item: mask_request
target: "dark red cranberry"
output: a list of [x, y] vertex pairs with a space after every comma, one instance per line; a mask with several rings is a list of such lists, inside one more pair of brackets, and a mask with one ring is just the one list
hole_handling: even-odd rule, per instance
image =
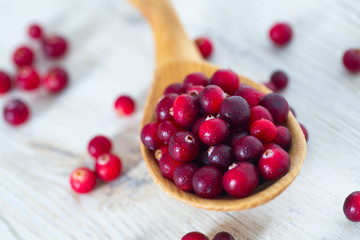
[[193, 97], [198, 97], [203, 89], [204, 89], [204, 86], [200, 85], [194, 85], [187, 89], [186, 94], [191, 95]]
[[257, 161], [260, 157], [263, 152], [263, 146], [262, 142], [258, 139], [252, 136], [245, 136], [237, 141], [235, 144], [234, 151], [236, 159], [241, 162], [246, 161]]
[[175, 184], [176, 184], [181, 190], [190, 192], [193, 191], [192, 180], [194, 175], [198, 168], [198, 166], [194, 163], [190, 162], [179, 165], [175, 170], [173, 176]]
[[195, 42], [202, 56], [206, 59], [210, 57], [213, 49], [213, 45], [209, 38], [204, 37], [200, 37], [196, 39]]
[[305, 137], [306, 141], [308, 141], [308, 136], [309, 138], [308, 132], [306, 128], [303, 124], [299, 123], [300, 126], [302, 130]]
[[211, 146], [208, 150], [208, 162], [210, 166], [212, 166], [216, 167], [222, 171], [223, 173], [227, 171], [228, 167], [236, 160], [234, 154], [234, 150], [229, 146], [225, 144], [220, 144], [215, 146]]
[[192, 132], [195, 137], [199, 137], [199, 129], [202, 123], [206, 121], [207, 117], [202, 117], [198, 119], [194, 124], [192, 128]]
[[193, 177], [193, 186], [195, 193], [204, 198], [214, 198], [221, 194], [223, 190], [222, 181], [223, 176], [220, 170], [215, 167], [211, 166], [205, 166], [200, 168], [195, 172], [195, 173]]
[[22, 46], [18, 48], [17, 48], [13, 54], [13, 62], [19, 67], [27, 66], [32, 65], [34, 59], [34, 55], [32, 50], [28, 47], [26, 46]]
[[195, 136], [191, 133], [186, 131], [182, 131], [175, 134], [170, 138], [169, 147], [169, 152], [172, 157], [176, 160], [180, 162], [188, 162], [194, 160], [197, 156], [199, 152], [199, 143]]
[[17, 74], [17, 86], [24, 90], [33, 90], [38, 88], [40, 84], [40, 78], [37, 71], [33, 68], [29, 66], [25, 66], [25, 67], [20, 68]]
[[360, 191], [356, 191], [356, 192], [351, 193], [346, 199], [344, 203], [343, 210], [345, 215], [350, 221], [355, 222], [360, 222]]
[[282, 90], [287, 87], [288, 81], [288, 77], [283, 71], [277, 70], [279, 71], [275, 71], [271, 76], [270, 82], [274, 84], [277, 90]]
[[52, 35], [43, 39], [42, 48], [45, 54], [49, 57], [53, 58], [57, 58], [63, 56], [67, 50], [68, 46], [66, 39], [58, 35]]
[[260, 105], [266, 108], [271, 114], [273, 118], [274, 122], [275, 125], [279, 125], [285, 122], [289, 112], [289, 106], [285, 98], [280, 95], [277, 93], [270, 93], [263, 97], [260, 102]]
[[113, 154], [107, 154], [109, 153], [101, 155], [96, 159], [95, 169], [97, 176], [102, 180], [107, 182], [115, 180], [121, 173], [122, 168], [121, 159], [117, 156]]
[[27, 105], [23, 102], [21, 100], [15, 99], [16, 100], [12, 100], [5, 104], [4, 111], [3, 110], [4, 118], [9, 124], [14, 125], [18, 125], [22, 124], [28, 120], [30, 113], [30, 112]]
[[205, 235], [199, 232], [190, 232], [188, 233], [181, 238], [181, 240], [209, 240]]
[[70, 184], [73, 190], [77, 192], [78, 193], [87, 193], [94, 189], [94, 188], [96, 184], [96, 176], [94, 172], [87, 168], [83, 167], [84, 168], [78, 168], [73, 171], [70, 175]]
[[0, 70], [0, 95], [5, 93], [9, 91], [10, 91], [11, 87], [12, 83], [11, 85], [11, 80], [9, 76], [4, 72]]
[[161, 146], [157, 149], [156, 149], [154, 153], [155, 159], [159, 161], [161, 158], [164, 153], [165, 155], [165, 152], [168, 152], [168, 145], [163, 145]]
[[172, 158], [169, 152], [167, 152], [163, 154], [159, 161], [159, 167], [160, 171], [164, 177], [170, 180], [174, 180], [173, 179], [174, 172], [178, 166], [182, 164], [182, 163]]
[[114, 107], [117, 113], [121, 116], [126, 116], [130, 115], [134, 112], [135, 108], [135, 103], [133, 99], [129, 96], [125, 95], [122, 95], [117, 98], [114, 104]]
[[224, 92], [219, 86], [215, 85], [207, 85], [199, 95], [199, 99], [201, 107], [206, 113], [211, 114], [217, 114], [219, 110], [221, 104], [225, 98], [225, 94]]
[[278, 145], [274, 143], [267, 143], [263, 145], [263, 152], [267, 151], [269, 149], [276, 148], [280, 149], [284, 149]]
[[108, 137], [102, 135], [98, 135], [98, 136], [93, 137], [88, 144], [88, 151], [90, 155], [96, 158], [97, 158], [101, 155], [111, 152], [112, 144]]
[[174, 93], [170, 93], [172, 94], [167, 94], [162, 96], [159, 100], [155, 109], [155, 111], [156, 119], [159, 121], [172, 120], [173, 118], [173, 105], [175, 100], [178, 96], [178, 94]]
[[179, 94], [179, 95], [183, 93], [184, 93], [183, 86], [183, 84], [181, 83], [173, 83], [175, 84], [170, 84], [164, 91], [163, 95], [174, 93]]
[[259, 92], [253, 88], [249, 86], [245, 85], [241, 85], [239, 89], [233, 94], [244, 98], [250, 106], [251, 107], [255, 106], [259, 104], [260, 100], [264, 95], [263, 93]]
[[44, 85], [45, 87], [49, 92], [56, 93], [60, 92], [67, 86], [68, 82], [68, 75], [64, 69], [60, 68], [51, 68], [47, 73], [44, 78]]
[[235, 239], [230, 233], [226, 232], [221, 232], [217, 233], [214, 237], [213, 240], [235, 240]]
[[200, 167], [209, 165], [208, 153], [208, 149], [204, 149], [206, 150], [201, 151], [196, 159], [196, 162]]
[[290, 158], [288, 153], [282, 149], [275, 148], [271, 148], [264, 152], [262, 156], [261, 156], [257, 165], [260, 173], [265, 180], [276, 180], [283, 176], [288, 170], [290, 166]]
[[31, 24], [28, 30], [28, 32], [29, 36], [34, 39], [40, 39], [42, 36], [42, 29], [40, 25], [36, 24]]
[[162, 144], [169, 144], [170, 138], [176, 133], [183, 130], [182, 127], [175, 122], [173, 121], [168, 121], [168, 120], [160, 123], [158, 129], [158, 135], [159, 139], [164, 143]]
[[249, 105], [245, 99], [239, 96], [230, 96], [225, 99], [221, 104], [219, 110], [220, 117], [226, 121], [232, 128], [242, 128], [246, 127], [248, 123], [250, 118], [250, 114], [251, 114]]
[[285, 126], [276, 126], [276, 136], [273, 142], [281, 147], [285, 150], [287, 150], [290, 148], [291, 144], [291, 140], [292, 140], [290, 132]]
[[199, 72], [194, 72], [196, 73], [192, 73], [186, 76], [183, 83], [183, 87], [184, 91], [188, 90], [191, 87], [196, 85], [207, 86], [209, 82], [207, 78], [204, 74]]
[[275, 84], [271, 82], [267, 82], [263, 84], [272, 91], [275, 92], [279, 91], [278, 90], [275, 85]]
[[360, 70], [360, 49], [348, 49], [344, 54], [343, 59], [343, 63], [346, 68], [351, 72], [359, 72]]
[[216, 71], [213, 75], [210, 80], [210, 84], [217, 85], [223, 89], [227, 94], [232, 95], [236, 92], [235, 91], [239, 89], [240, 83], [238, 75], [232, 71], [227, 69], [223, 69]]
[[284, 45], [288, 43], [291, 40], [292, 36], [292, 30], [290, 26], [286, 23], [277, 23], [273, 25], [270, 30], [269, 35], [272, 41], [276, 44], [280, 45]]
[[186, 94], [182, 94], [177, 97], [174, 102], [173, 109], [173, 116], [176, 122], [180, 125], [185, 128], [189, 128], [193, 126], [193, 125], [197, 119], [200, 112], [200, 108], [198, 100]]
[[219, 144], [224, 142], [227, 138], [229, 134], [229, 128], [227, 123], [222, 119], [216, 118], [212, 118], [202, 123], [199, 129], [199, 137], [201, 141], [207, 145], [211, 146]]
[[246, 197], [253, 193], [259, 183], [259, 176], [257, 168], [252, 164], [248, 162], [240, 162], [233, 167], [232, 165], [229, 170], [224, 174], [223, 182], [223, 186], [225, 190], [229, 195], [237, 198], [241, 198]]
[[254, 122], [261, 119], [265, 119], [270, 121], [273, 122], [273, 119], [271, 114], [267, 109], [262, 106], [258, 105], [259, 106], [255, 106], [250, 109], [251, 113], [250, 119], [249, 121], [249, 125], [250, 125]]
[[270, 121], [265, 119], [260, 119], [262, 120], [258, 120], [252, 123], [250, 127], [250, 134], [255, 137], [262, 141], [263, 143], [267, 143], [272, 141], [275, 139], [276, 135], [276, 128], [274, 124]]
[[141, 138], [142, 142], [145, 146], [151, 150], [155, 150], [156, 149], [162, 145], [162, 141], [159, 138], [157, 132], [158, 134], [158, 129], [159, 123], [157, 122], [151, 122], [153, 123], [146, 124], [143, 128], [141, 132]]
[[248, 133], [244, 131], [239, 131], [237, 132], [231, 133], [229, 137], [228, 144], [233, 148], [234, 148], [237, 141], [244, 137], [248, 135]]

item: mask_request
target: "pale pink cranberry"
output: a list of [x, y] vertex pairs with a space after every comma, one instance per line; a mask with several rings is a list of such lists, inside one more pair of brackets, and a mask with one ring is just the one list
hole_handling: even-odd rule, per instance
[[200, 37], [196, 39], [195, 38], [195, 43], [197, 46], [201, 54], [205, 59], [209, 58], [212, 53], [213, 49], [213, 45], [209, 38], [205, 37]]
[[100, 155], [96, 160], [95, 169], [97, 176], [102, 180], [107, 182], [115, 180], [121, 173], [122, 168], [121, 159], [117, 156], [116, 155], [107, 153], [107, 154]]
[[5, 104], [4, 111], [3, 110], [4, 119], [10, 124], [16, 126], [16, 125], [20, 125], [24, 123], [28, 120], [30, 113], [28, 106], [22, 101], [17, 99], [13, 100], [12, 100]]
[[0, 70], [0, 95], [6, 93], [11, 90], [12, 85], [11, 80], [8, 74]]
[[19, 46], [21, 47], [17, 48], [13, 54], [12, 58], [14, 63], [19, 67], [27, 66], [32, 65], [34, 59], [34, 55], [32, 50], [29, 47], [25, 46]]
[[43, 38], [42, 48], [45, 54], [49, 57], [53, 58], [57, 58], [63, 56], [66, 52], [68, 48], [68, 44], [66, 40], [66, 39], [61, 36], [57, 35], [53, 35]]
[[354, 73], [360, 71], [360, 49], [350, 49], [346, 51], [343, 56], [343, 63], [347, 70]]
[[222, 119], [217, 118], [214, 118], [207, 120], [200, 125], [199, 132], [199, 137], [201, 141], [207, 145], [211, 146], [219, 144], [224, 142], [227, 138], [229, 134], [229, 128], [227, 123]]
[[285, 23], [275, 23], [271, 28], [269, 34], [270, 37], [273, 42], [278, 45], [284, 45], [288, 43], [291, 40], [292, 36], [292, 30], [289, 24]]
[[290, 166], [290, 158], [288, 153], [282, 149], [275, 148], [271, 148], [264, 152], [262, 156], [261, 156], [257, 165], [260, 173], [264, 179], [269, 180], [276, 180], [283, 176], [288, 170]]
[[46, 89], [50, 92], [54, 93], [58, 93], [65, 89], [68, 83], [68, 75], [64, 69], [60, 68], [53, 68], [49, 70], [43, 79], [44, 85]]
[[226, 96], [224, 92], [219, 86], [215, 85], [207, 85], [202, 91], [199, 96], [199, 100], [201, 107], [206, 113], [211, 114], [217, 114], [219, 110], [221, 104], [225, 98], [225, 96]]
[[159, 161], [159, 167], [160, 171], [164, 177], [170, 180], [173, 180], [175, 170], [178, 166], [182, 164], [182, 162], [177, 161], [171, 157], [170, 153], [169, 152], [165, 152], [162, 156]]
[[24, 66], [26, 67], [23, 67], [18, 70], [16, 82], [17, 86], [22, 89], [28, 91], [33, 90], [38, 88], [40, 84], [40, 78], [38, 74], [37, 70], [29, 66]]
[[74, 170], [70, 175], [70, 184], [73, 190], [77, 192], [78, 193], [87, 193], [94, 189], [94, 188], [96, 184], [96, 176], [94, 172], [87, 168], [83, 167], [84, 168], [79, 168]]
[[88, 148], [87, 148], [90, 155], [96, 158], [100, 157], [99, 156], [110, 152], [112, 147], [112, 143], [111, 143], [110, 139], [105, 136], [101, 135], [99, 135], [94, 137], [89, 141], [88, 146]]
[[204, 74], [199, 72], [194, 72], [196, 73], [192, 73], [186, 76], [183, 83], [183, 87], [184, 91], [186, 91], [191, 87], [196, 85], [200, 85], [205, 87], [206, 86], [209, 84], [209, 80], [207, 78]]
[[42, 29], [40, 25], [36, 24], [33, 24], [29, 26], [28, 33], [31, 38], [36, 39], [41, 39], [42, 35]]
[[114, 105], [116, 112], [121, 116], [127, 116], [131, 115], [134, 112], [135, 108], [135, 103], [133, 99], [129, 96], [125, 95], [122, 95], [117, 98]]
[[350, 221], [355, 222], [360, 222], [360, 191], [356, 191], [356, 192], [351, 193], [346, 199], [343, 206], [343, 210], [345, 215]]
[[174, 102], [173, 109], [173, 116], [176, 122], [181, 126], [185, 128], [191, 128], [197, 119], [199, 115], [200, 111], [200, 108], [198, 100], [189, 95], [185, 94], [182, 94], [177, 97]]
[[209, 240], [205, 235], [199, 232], [190, 232], [188, 233], [181, 238], [181, 240]]
[[259, 104], [260, 100], [264, 95], [264, 94], [260, 92], [249, 86], [245, 85], [241, 85], [239, 89], [235, 91], [234, 95], [240, 96], [242, 97], [247, 101], [250, 106], [251, 107], [255, 106]]
[[250, 127], [250, 134], [255, 137], [262, 141], [263, 143], [267, 143], [272, 141], [275, 139], [277, 132], [277, 130], [274, 124], [270, 121], [265, 119], [260, 119], [262, 120], [258, 120], [252, 123]]
[[210, 80], [210, 84], [217, 85], [223, 89], [227, 94], [232, 95], [234, 94], [237, 89], [239, 89], [240, 83], [238, 75], [229, 69], [220, 69], [222, 70], [217, 70], [213, 75]]

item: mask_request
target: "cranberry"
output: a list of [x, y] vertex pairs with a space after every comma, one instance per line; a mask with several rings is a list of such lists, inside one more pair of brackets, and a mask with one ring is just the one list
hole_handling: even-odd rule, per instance
[[255, 137], [262, 141], [263, 143], [267, 143], [272, 141], [275, 139], [276, 135], [276, 128], [274, 124], [270, 121], [265, 119], [260, 119], [262, 120], [258, 120], [252, 123], [250, 127], [250, 134]]
[[287, 102], [284, 97], [283, 97], [277, 93], [270, 93], [263, 97], [260, 102], [260, 105], [266, 108], [271, 114], [273, 118], [274, 122], [275, 125], [279, 125], [285, 122], [289, 112], [289, 106]]
[[31, 24], [28, 30], [28, 32], [29, 36], [34, 39], [40, 39], [42, 36], [42, 29], [40, 25], [36, 24]]
[[181, 189], [181, 190], [190, 192], [193, 191], [192, 180], [195, 173], [198, 168], [199, 167], [195, 164], [191, 162], [190, 162], [179, 165], [177, 168], [176, 168], [173, 175], [175, 184]]
[[211, 54], [213, 49], [213, 45], [209, 38], [204, 37], [200, 37], [195, 40], [195, 44], [196, 44], [201, 54], [205, 59], [209, 58]]
[[28, 120], [30, 113], [27, 105], [23, 102], [20, 100], [16, 99], [10, 101], [5, 105], [3, 114], [5, 119], [9, 124], [14, 125], [18, 125], [22, 124]]
[[155, 110], [156, 119], [159, 121], [172, 120], [173, 118], [173, 106], [174, 102], [178, 95], [179, 94], [172, 93], [171, 94], [167, 94], [162, 96], [158, 102], [156, 107]]
[[141, 138], [142, 142], [145, 146], [151, 150], [155, 150], [156, 149], [162, 145], [162, 143], [158, 136], [158, 129], [159, 123], [157, 122], [151, 122], [153, 123], [146, 124], [142, 129], [141, 134]]
[[18, 48], [17, 48], [13, 54], [13, 62], [19, 67], [27, 66], [32, 65], [34, 59], [34, 55], [32, 50], [28, 47], [26, 46], [22, 46]]
[[170, 140], [171, 137], [176, 133], [183, 130], [180, 125], [173, 121], [164, 121], [160, 123], [158, 129], [158, 135], [159, 139], [164, 143], [162, 144], [168, 144]]
[[164, 91], [163, 95], [174, 93], [178, 94], [182, 94], [184, 92], [183, 89], [183, 84], [181, 83], [173, 83], [175, 84], [170, 84]]
[[70, 175], [70, 184], [73, 190], [77, 192], [78, 193], [87, 193], [94, 189], [94, 188], [96, 184], [96, 176], [94, 172], [87, 168], [83, 167], [84, 168], [78, 168], [73, 171]]
[[306, 128], [303, 124], [299, 123], [300, 126], [302, 130], [305, 137], [306, 141], [308, 141], [308, 136], [309, 138], [308, 132]]
[[201, 151], [196, 159], [196, 162], [200, 167], [209, 165], [208, 150], [209, 149], [204, 149], [206, 150]]
[[228, 144], [233, 148], [234, 148], [237, 141], [244, 137], [248, 135], [248, 133], [244, 131], [239, 131], [237, 132], [231, 133], [229, 137]]
[[219, 110], [220, 106], [223, 101], [225, 97], [225, 93], [224, 92], [219, 86], [213, 85], [207, 85], [200, 94], [199, 97], [200, 104], [202, 109], [207, 113], [212, 114], [217, 114]]
[[233, 96], [226, 98], [221, 104], [219, 110], [220, 117], [226, 121], [232, 128], [241, 128], [246, 127], [250, 118], [250, 114], [251, 114], [249, 105], [245, 99], [239, 96]]
[[106, 136], [99, 135], [94, 137], [93, 137], [88, 144], [88, 151], [90, 155], [96, 158], [97, 158], [101, 155], [108, 153], [109, 153], [112, 147], [112, 143], [111, 142]]
[[185, 128], [189, 128], [192, 127], [195, 122], [196, 121], [200, 111], [200, 108], [198, 100], [186, 94], [182, 94], [177, 97], [174, 102], [173, 109], [173, 116], [176, 122], [180, 125]]
[[157, 149], [156, 149], [154, 154], [155, 158], [159, 161], [163, 155], [164, 154], [167, 152], [168, 152], [168, 145], [163, 145], [161, 146]]
[[194, 124], [192, 128], [192, 132], [195, 137], [199, 137], [199, 129], [202, 123], [206, 121], [207, 117], [202, 117], [198, 119]]
[[223, 185], [225, 190], [229, 195], [237, 198], [241, 198], [246, 197], [253, 193], [259, 183], [259, 176], [257, 168], [252, 164], [248, 162], [240, 162], [233, 167], [231, 166], [229, 170], [225, 174], [223, 180]]
[[213, 240], [235, 240], [235, 239], [230, 233], [226, 232], [221, 232], [217, 233], [214, 237]]
[[183, 88], [185, 91], [189, 89], [191, 87], [195, 85], [207, 86], [209, 82], [207, 78], [204, 74], [199, 72], [195, 72], [195, 73], [190, 74], [185, 77], [183, 84]]
[[356, 192], [351, 193], [346, 199], [344, 203], [343, 210], [346, 217], [351, 221], [356, 222], [360, 222], [360, 191], [356, 191]]
[[277, 180], [287, 172], [290, 166], [290, 158], [287, 152], [282, 149], [275, 148], [271, 148], [264, 152], [262, 156], [261, 156], [257, 165], [260, 173], [266, 180]]
[[289, 129], [284, 126], [276, 126], [276, 136], [273, 142], [281, 147], [285, 150], [287, 150], [290, 148], [291, 144], [291, 135]]
[[170, 180], [174, 180], [173, 179], [174, 172], [178, 166], [182, 164], [182, 163], [173, 159], [169, 153], [170, 152], [167, 152], [163, 154], [159, 161], [159, 165], [160, 171], [164, 177]]
[[193, 177], [193, 182], [192, 182], [195, 193], [204, 198], [214, 198], [221, 194], [223, 190], [222, 181], [223, 176], [220, 170], [215, 167], [211, 166], [206, 166], [199, 168], [195, 173]]
[[210, 83], [210, 84], [217, 85], [223, 89], [227, 94], [232, 95], [236, 92], [235, 91], [239, 89], [240, 83], [239, 78], [237, 74], [230, 70], [221, 69], [221, 70], [216, 71], [211, 78]]
[[268, 151], [266, 150], [276, 148], [280, 149], [284, 149], [278, 145], [274, 143], [267, 143], [263, 145], [263, 152]]
[[286, 23], [277, 23], [273, 25], [270, 30], [269, 35], [272, 41], [276, 44], [280, 45], [284, 45], [288, 43], [291, 40], [292, 36], [292, 30], [290, 26]]
[[56, 58], [60, 57], [64, 55], [68, 47], [68, 44], [66, 40], [62, 37], [58, 35], [52, 35], [43, 39], [42, 48], [44, 52], [47, 56], [52, 58]]
[[17, 86], [25, 90], [33, 90], [39, 87], [40, 83], [40, 78], [37, 71], [33, 68], [29, 66], [25, 66], [25, 67], [20, 68], [17, 74]]
[[263, 84], [269, 89], [274, 92], [277, 92], [278, 90], [275, 85], [275, 84], [271, 82], [267, 82]]
[[277, 90], [282, 90], [287, 87], [288, 81], [288, 76], [282, 71], [278, 71], [280, 70], [276, 71], [271, 75], [271, 77], [270, 82], [274, 84]]
[[11, 80], [9, 76], [4, 72], [0, 70], [0, 94], [3, 94], [9, 91], [10, 91], [11, 87]]
[[129, 96], [125, 95], [122, 95], [117, 98], [114, 105], [116, 112], [121, 116], [126, 116], [130, 115], [134, 112], [135, 108], [135, 103], [133, 99]]
[[241, 85], [239, 89], [235, 91], [234, 95], [239, 96], [244, 98], [250, 106], [251, 107], [255, 106], [259, 104], [260, 100], [264, 95], [263, 93], [259, 92], [253, 88], [249, 86], [245, 85]]
[[351, 72], [359, 72], [360, 70], [360, 49], [348, 49], [344, 54], [343, 59], [343, 63], [346, 68]]
[[194, 85], [187, 89], [186, 94], [191, 95], [193, 97], [198, 97], [203, 89], [204, 89], [204, 86], [200, 85]]
[[209, 240], [205, 235], [199, 232], [190, 232], [188, 233], [181, 238], [181, 240]]
[[257, 106], [255, 106], [250, 109], [251, 113], [250, 119], [249, 121], [249, 125], [250, 125], [254, 122], [261, 119], [265, 119], [270, 121], [273, 122], [273, 119], [271, 113], [265, 108], [259, 105]]
[[202, 142], [210, 146], [219, 144], [224, 142], [227, 138], [229, 134], [229, 128], [227, 124], [224, 120], [217, 118], [212, 118], [202, 123], [199, 129], [199, 137]]
[[228, 168], [235, 160], [234, 152], [232, 148], [229, 146], [225, 144], [220, 144], [215, 146], [211, 146], [208, 150], [208, 161], [209, 165], [216, 167], [222, 171], [223, 172], [225, 172]]
[[178, 132], [171, 137], [169, 144], [169, 152], [172, 157], [176, 160], [180, 162], [188, 162], [194, 160], [197, 156], [199, 152], [199, 144], [197, 140], [192, 133], [185, 131], [180, 131], [182, 132]]
[[252, 136], [245, 136], [237, 141], [235, 144], [234, 151], [236, 159], [241, 162], [246, 161], [257, 161], [263, 152], [263, 145], [260, 140]]
[[98, 177], [102, 180], [107, 182], [115, 180], [120, 174], [121, 172], [122, 166], [121, 161], [119, 157], [113, 154], [104, 154], [100, 156], [96, 159], [96, 161], [95, 170]]
[[67, 85], [68, 81], [68, 75], [64, 69], [60, 68], [52, 68], [54, 69], [50, 69], [44, 78], [44, 85], [46, 89], [50, 92], [55, 93], [61, 92]]

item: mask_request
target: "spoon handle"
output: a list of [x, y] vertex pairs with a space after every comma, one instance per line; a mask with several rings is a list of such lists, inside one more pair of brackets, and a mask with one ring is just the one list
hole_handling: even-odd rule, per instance
[[194, 42], [188, 37], [175, 12], [169, 0], [130, 0], [140, 11], [147, 19], [151, 25], [154, 35], [156, 46], [156, 63], [157, 67], [167, 63], [179, 61], [203, 61], [203, 60]]

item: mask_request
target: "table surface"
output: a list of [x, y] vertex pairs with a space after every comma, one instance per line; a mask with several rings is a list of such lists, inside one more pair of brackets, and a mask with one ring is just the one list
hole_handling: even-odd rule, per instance
[[[154, 48], [152, 34], [148, 24], [128, 2], [116, 0], [10, 1], [1, 0], [0, 30], [3, 34], [0, 38], [0, 68], [15, 73], [10, 58], [13, 49], [20, 44], [26, 43], [39, 48], [25, 36], [29, 22], [36, 21], [44, 25], [47, 31], [64, 34], [71, 42], [71, 51], [63, 60], [48, 62], [38, 53], [36, 64], [41, 72], [56, 64], [64, 66], [71, 74], [71, 85], [59, 96], [49, 96], [43, 89], [32, 93], [24, 93], [16, 90], [0, 98], [1, 107], [10, 99], [19, 97], [29, 103], [32, 113], [31, 120], [22, 127], [13, 128], [0, 119], [0, 173], [2, 180], [0, 186], [0, 239], [179, 239], [188, 231], [201, 231], [211, 238], [219, 231], [229, 231], [239, 239], [360, 239], [360, 224], [348, 221], [341, 210], [347, 194], [360, 189], [360, 161], [359, 157], [360, 131], [360, 75], [349, 74], [342, 65], [341, 58], [346, 49], [360, 46], [360, 1], [329, 1], [325, 0], [267, 1], [209, 1], [173, 0], [174, 7], [190, 36], [208, 35], [214, 42], [215, 50], [210, 61], [220, 66], [232, 69], [259, 82], [265, 82], [274, 70], [281, 69], [290, 75], [290, 84], [283, 94], [295, 110], [299, 121], [305, 124], [310, 134], [306, 161], [298, 177], [282, 195], [262, 206], [241, 212], [215, 212], [198, 209], [178, 202], [161, 191], [150, 176], [140, 154], [139, 126], [154, 67]], [[71, 171], [80, 166], [94, 166], [86, 150], [87, 143], [95, 134], [105, 134], [113, 140], [115, 153], [121, 156], [124, 168], [122, 176], [111, 184], [103, 184], [87, 195], [78, 195], [70, 189], [68, 178]], [[266, 36], [270, 26], [281, 19], [293, 25], [294, 37], [292, 43], [283, 48], [274, 47]], [[112, 107], [115, 98], [122, 93], [130, 94], [137, 100], [137, 113], [128, 118], [117, 116]]]

